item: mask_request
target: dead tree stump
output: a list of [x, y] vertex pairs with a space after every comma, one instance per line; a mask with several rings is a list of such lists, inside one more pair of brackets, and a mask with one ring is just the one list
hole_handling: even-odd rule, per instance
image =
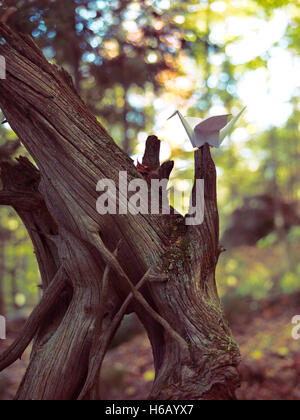
[[30, 37], [13, 33], [6, 25], [0, 24], [0, 35], [3, 41], [0, 46], [0, 54], [6, 58], [8, 79], [0, 81], [0, 105], [11, 126], [34, 159], [37, 167], [22, 158], [15, 164], [3, 164], [1, 170], [4, 189], [0, 193], [0, 204], [13, 206], [23, 221], [33, 242], [41, 274], [44, 292], [43, 298], [30, 317], [21, 335], [8, 351], [0, 356], [0, 370], [4, 369], [20, 356], [32, 339], [34, 344], [31, 360], [16, 397], [21, 400], [53, 400], [96, 399], [100, 367], [110, 342], [125, 313], [136, 312], [147, 332], [153, 349], [156, 376], [149, 399], [233, 399], [239, 382], [237, 370], [239, 352], [224, 318], [216, 287], [215, 270], [221, 248], [219, 244], [219, 225], [216, 190], [216, 171], [207, 144], [195, 153], [195, 179], [205, 179], [205, 221], [199, 226], [187, 226], [185, 218], [175, 213], [168, 215], [99, 215], [96, 210], [97, 193], [96, 186], [99, 180], [109, 178], [117, 184], [120, 171], [126, 171], [129, 180], [136, 179], [168, 178], [173, 167], [172, 161], [161, 165], [159, 159], [160, 142], [153, 136], [148, 139], [142, 167], [147, 170], [137, 170], [130, 158], [118, 147], [77, 95], [69, 75], [63, 70], [49, 64]]

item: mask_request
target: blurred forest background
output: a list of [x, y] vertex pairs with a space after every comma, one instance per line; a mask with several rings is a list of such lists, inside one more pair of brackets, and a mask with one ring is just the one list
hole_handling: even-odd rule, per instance
[[[226, 113], [236, 114], [245, 104], [249, 107], [239, 126], [219, 149], [212, 150], [218, 173], [218, 188], [222, 243], [227, 250], [220, 259], [217, 275], [218, 286], [227, 315], [244, 357], [241, 369], [244, 381], [238, 397], [249, 399], [300, 399], [300, 343], [291, 338], [291, 318], [300, 311], [300, 214], [300, 3], [296, 0], [202, 0], [198, 1], [156, 0], [7, 0], [1, 3], [0, 15], [11, 6], [18, 9], [9, 19], [9, 25], [15, 30], [31, 34], [50, 61], [66, 68], [72, 75], [80, 95], [118, 143], [136, 161], [141, 160], [147, 135], [156, 134], [163, 142], [162, 150], [163, 158], [176, 160], [171, 180], [178, 190], [185, 191], [189, 184], [186, 180], [193, 178], [193, 153], [184, 131], [177, 120], [165, 121], [177, 108], [191, 116], [204, 117]], [[1, 206], [0, 217], [0, 314], [7, 317], [13, 334], [39, 298], [39, 274], [34, 253], [27, 233], [13, 210]], [[114, 349], [108, 357], [104, 374], [108, 384], [118, 389], [107, 398], [143, 398], [154, 377], [149, 345], [144, 336], [140, 335]], [[0, 127], [0, 157], [1, 161], [27, 154], [7, 123]], [[0, 398], [10, 398], [26, 363], [26, 356], [24, 361], [0, 377]]]

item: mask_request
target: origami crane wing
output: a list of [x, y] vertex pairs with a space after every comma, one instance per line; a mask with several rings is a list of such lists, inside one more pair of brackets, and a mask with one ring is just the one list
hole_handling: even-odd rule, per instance
[[199, 118], [194, 117], [190, 117], [186, 116], [187, 117], [184, 117], [187, 122], [191, 127], [194, 130], [199, 123], [201, 123], [202, 120]]
[[230, 114], [229, 115], [225, 115], [212, 117], [202, 122], [195, 127], [196, 147], [200, 148], [202, 146], [207, 143], [211, 146], [215, 147], [219, 147], [220, 143], [220, 131], [227, 125]]
[[222, 143], [224, 139], [228, 136], [234, 127], [237, 122], [245, 111], [247, 107], [244, 107], [239, 114], [230, 121], [220, 132], [220, 144]]

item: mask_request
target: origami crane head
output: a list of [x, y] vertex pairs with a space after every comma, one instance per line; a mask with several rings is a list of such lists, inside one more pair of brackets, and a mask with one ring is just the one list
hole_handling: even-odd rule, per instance
[[184, 127], [193, 146], [198, 148], [202, 147], [207, 142], [210, 146], [218, 148], [223, 141], [226, 137], [231, 131], [238, 120], [244, 112], [246, 108], [246, 106], [241, 112], [228, 123], [229, 117], [231, 116], [230, 114], [212, 117], [207, 119], [203, 121], [201, 119], [192, 117], [185, 117], [177, 110], [169, 119], [173, 118], [176, 115], [178, 115]]

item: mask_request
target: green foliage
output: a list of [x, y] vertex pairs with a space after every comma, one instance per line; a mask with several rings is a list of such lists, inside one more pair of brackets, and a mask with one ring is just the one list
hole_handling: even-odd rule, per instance
[[[0, 227], [1, 247], [4, 251], [1, 259], [2, 285], [5, 297], [5, 309], [8, 314], [13, 312], [18, 309], [27, 312], [36, 303], [37, 299], [39, 278], [39, 274], [35, 257], [33, 250], [32, 244], [28, 236], [27, 231], [14, 211], [9, 208], [2, 207], [0, 215]], [[5, 231], [7, 235], [3, 236]]]
[[153, 122], [153, 114], [146, 112], [147, 104], [143, 97], [144, 92], [150, 96], [161, 91], [162, 86], [157, 76], [166, 69], [176, 74], [175, 61], [180, 52], [188, 47], [184, 32], [180, 24], [176, 23], [176, 16], [185, 12], [186, 8], [180, 1], [173, 1], [171, 6], [166, 8], [162, 1], [108, 1], [38, 0], [34, 1], [22, 0], [17, 3], [19, 11], [10, 19], [11, 26], [15, 29], [32, 34], [48, 58], [70, 71], [74, 78], [75, 85], [92, 111], [110, 127], [117, 125], [120, 130], [115, 130], [116, 138], [126, 150], [131, 150], [138, 131], [149, 127]]

